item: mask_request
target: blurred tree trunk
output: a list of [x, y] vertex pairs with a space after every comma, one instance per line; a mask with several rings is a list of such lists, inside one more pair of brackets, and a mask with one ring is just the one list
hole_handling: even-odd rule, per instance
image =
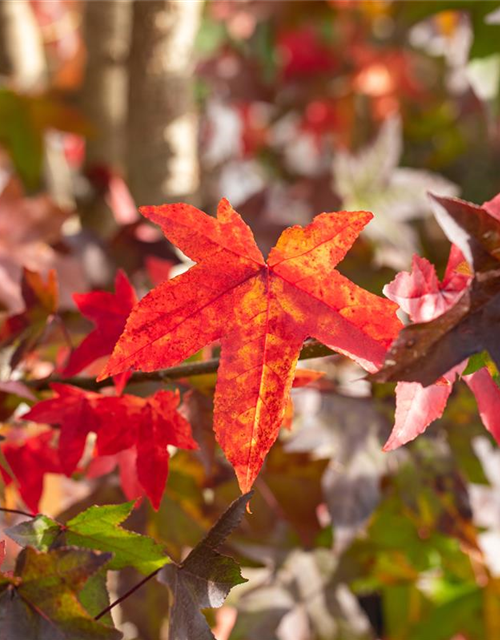
[[129, 108], [128, 131], [128, 180], [132, 193], [138, 204], [157, 204], [178, 200], [196, 201], [199, 184], [198, 149], [198, 124], [193, 92], [193, 48], [203, 6], [202, 2], [180, 2], [173, 0], [135, 0], [133, 4], [133, 27], [131, 53], [129, 60]]
[[8, 77], [17, 89], [26, 90], [43, 88], [47, 78], [47, 72], [46, 63], [41, 35], [32, 10], [29, 0], [0, 0], [0, 75]]
[[86, 154], [86, 166], [124, 167], [126, 110], [127, 110], [127, 70], [126, 66], [130, 44], [131, 20], [131, 0], [88, 0], [85, 4], [84, 25], [84, 38], [87, 50], [87, 62], [84, 83], [81, 94], [81, 104], [84, 113], [95, 128], [95, 135], [87, 141]]

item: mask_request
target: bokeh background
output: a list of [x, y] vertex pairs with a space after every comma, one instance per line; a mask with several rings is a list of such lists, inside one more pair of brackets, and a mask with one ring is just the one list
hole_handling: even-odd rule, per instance
[[[112, 286], [117, 267], [125, 270], [140, 293], [189, 266], [157, 229], [142, 221], [135, 206], [185, 200], [212, 214], [220, 197], [227, 197], [252, 228], [265, 254], [287, 225], [306, 224], [319, 212], [368, 208], [376, 216], [339, 269], [358, 284], [379, 294], [399, 270], [409, 269], [414, 252], [431, 259], [442, 277], [450, 246], [432, 217], [426, 192], [459, 196], [480, 204], [500, 192], [500, 3], [485, 1], [298, 0], [294, 1], [209, 0], [202, 2], [164, 0], [3, 0], [0, 4], [0, 313], [7, 315], [23, 310], [20, 282], [23, 266], [43, 274], [56, 268], [61, 295], [58, 320], [26, 356], [19, 374], [44, 376], [60, 364], [68, 338], [75, 345], [91, 328], [76, 311], [70, 294]], [[499, 640], [500, 631], [500, 454], [480, 422], [474, 398], [463, 383], [457, 384], [443, 417], [418, 440], [393, 453], [380, 451], [394, 423], [394, 385], [371, 386], [353, 364], [339, 356], [306, 363], [326, 373], [308, 388], [294, 390], [294, 421], [274, 446], [257, 483], [252, 513], [228, 545], [250, 582], [233, 590], [224, 608], [206, 613], [218, 640]], [[157, 514], [145, 502], [136, 511], [129, 526], [160, 538], [176, 560], [183, 557], [238, 492], [232, 471], [215, 444], [211, 430], [212, 376], [181, 388], [202, 452], [174, 454], [166, 494]], [[124, 501], [115, 471], [98, 478], [84, 466], [71, 481], [48, 473], [40, 510], [61, 517], [81, 511], [87, 504]], [[151, 582], [121, 606], [115, 619], [128, 640], [163, 640], [168, 609], [166, 587]], [[0, 434], [9, 442], [22, 442], [40, 428], [18, 420], [27, 399], [0, 385]], [[118, 596], [139, 578], [124, 571], [111, 585]], [[12, 377], [10, 353], [0, 352], [0, 384]], [[2, 490], [6, 505], [22, 504], [14, 484]]]

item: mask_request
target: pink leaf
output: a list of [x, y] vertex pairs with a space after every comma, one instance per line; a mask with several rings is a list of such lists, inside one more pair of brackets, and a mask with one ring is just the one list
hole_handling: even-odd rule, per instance
[[492, 435], [500, 445], [500, 389], [497, 385], [486, 367], [485, 367], [472, 374], [463, 377], [463, 378], [475, 396], [478, 406], [480, 416], [484, 426]]
[[400, 272], [393, 281], [384, 287], [384, 294], [399, 305], [410, 317], [413, 322], [428, 322], [443, 314], [460, 298], [470, 280], [470, 275], [457, 272], [457, 268], [464, 260], [462, 254], [456, 247], [452, 246], [445, 276], [443, 282], [439, 282], [434, 266], [426, 259], [415, 255], [413, 256], [411, 272]]
[[420, 383], [399, 382], [396, 387], [396, 411], [394, 428], [387, 442], [383, 447], [384, 451], [391, 451], [412, 440], [424, 432], [431, 423], [442, 416], [452, 389], [452, 384], [444, 385], [433, 385], [424, 388]]

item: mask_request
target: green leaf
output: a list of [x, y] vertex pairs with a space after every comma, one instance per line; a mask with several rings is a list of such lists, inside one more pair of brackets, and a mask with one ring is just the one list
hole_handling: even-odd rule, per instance
[[110, 553], [97, 553], [86, 550], [70, 548], [63, 548], [41, 553], [30, 546], [19, 554], [14, 577], [0, 581], [0, 630], [3, 637], [16, 640], [119, 640], [123, 635], [108, 625], [95, 621], [81, 603], [78, 596], [88, 579], [101, 569], [112, 558]]
[[18, 544], [24, 547], [31, 546], [40, 551], [48, 551], [55, 541], [57, 537], [61, 532], [61, 525], [54, 520], [44, 515], [39, 515], [34, 518], [21, 523], [15, 526], [5, 530], [5, 533]]
[[489, 353], [485, 350], [470, 357], [466, 368], [462, 374], [462, 376], [468, 375], [476, 372], [485, 366], [487, 368], [492, 378], [499, 387], [500, 385], [500, 374], [496, 365]]
[[493, 23], [488, 20], [488, 14], [492, 13], [498, 7], [498, 3], [495, 4], [491, 3], [477, 3], [470, 11], [470, 15], [472, 24], [474, 38], [469, 55], [470, 60], [483, 59], [489, 57], [498, 53], [498, 39], [500, 35], [500, 24]]
[[0, 143], [5, 146], [16, 171], [29, 191], [36, 191], [40, 186], [43, 162], [43, 139], [42, 132], [34, 128], [30, 120], [30, 116], [25, 98], [2, 87], [0, 91]]
[[82, 135], [88, 135], [92, 130], [91, 126], [78, 111], [66, 104], [55, 95], [27, 95], [15, 92], [3, 87], [0, 90], [0, 142], [5, 148], [10, 157], [16, 171], [28, 191], [36, 191], [41, 187], [43, 164], [44, 136], [46, 131], [51, 128], [75, 133]]
[[435, 608], [421, 623], [417, 624], [410, 636], [411, 640], [426, 640], [431, 637], [435, 640], [446, 640], [461, 633], [467, 633], [467, 637], [487, 637], [485, 633], [482, 591], [476, 585], [464, 586], [463, 593]]
[[[89, 578], [78, 595], [79, 600], [86, 610], [93, 618], [106, 609], [110, 604], [110, 599], [107, 587], [107, 568], [106, 566]], [[110, 610], [106, 614], [99, 618], [100, 622], [113, 626], [113, 621]]]
[[469, 375], [474, 373], [478, 371], [483, 367], [487, 366], [487, 360], [488, 356], [486, 351], [482, 351], [482, 352], [472, 355], [469, 359], [466, 369], [463, 371], [462, 376]]
[[112, 571], [128, 566], [134, 567], [143, 574], [148, 574], [160, 568], [170, 561], [162, 547], [149, 537], [124, 529], [120, 525], [130, 514], [135, 501], [119, 505], [92, 506], [63, 525], [45, 516], [38, 516], [32, 520], [6, 530], [7, 535], [22, 546], [31, 545], [40, 550], [45, 550], [63, 542], [69, 545], [113, 553], [113, 557], [108, 566]]
[[66, 539], [69, 544], [81, 547], [96, 549], [103, 551], [112, 551], [114, 556], [109, 565], [109, 569], [120, 569], [126, 566], [132, 566], [142, 573], [148, 574], [158, 569], [170, 561], [162, 547], [149, 537], [127, 530], [119, 526], [130, 514], [135, 501], [117, 505], [93, 506], [66, 523]]
[[193, 549], [184, 562], [179, 565], [173, 564], [163, 568], [159, 574], [159, 580], [171, 589], [173, 600], [169, 623], [170, 629], [175, 629], [175, 640], [215, 640], [200, 609], [221, 606], [232, 587], [247, 581], [241, 576], [239, 565], [231, 558], [218, 553], [218, 549], [234, 529], [239, 525], [252, 492], [250, 492], [235, 500], [199, 544]]

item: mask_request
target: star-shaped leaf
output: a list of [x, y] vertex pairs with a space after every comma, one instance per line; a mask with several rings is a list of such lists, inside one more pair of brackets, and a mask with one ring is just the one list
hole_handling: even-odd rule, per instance
[[97, 291], [81, 294], [74, 294], [73, 298], [77, 307], [83, 315], [94, 323], [96, 328], [90, 333], [85, 338], [71, 354], [67, 363], [62, 372], [66, 376], [72, 376], [81, 371], [97, 359], [110, 354], [116, 342], [123, 331], [128, 315], [137, 301], [137, 296], [125, 273], [119, 269], [115, 279], [115, 293], [104, 291]]
[[177, 640], [215, 640], [205, 619], [199, 609], [222, 606], [231, 588], [246, 581], [241, 575], [240, 568], [232, 558], [220, 554], [218, 550], [230, 534], [239, 524], [244, 514], [246, 506], [252, 494], [248, 492], [235, 500], [208, 533], [204, 539], [197, 545], [180, 565], [172, 564], [165, 567], [160, 571], [159, 580], [170, 588], [173, 598], [173, 604], [169, 618], [170, 638]]
[[[20, 443], [8, 440], [2, 443], [1, 450], [17, 482], [19, 492], [27, 507], [36, 513], [42, 495], [44, 476], [48, 473], [62, 473], [61, 466], [56, 448], [51, 444], [54, 436], [53, 431], [46, 431], [29, 438]], [[10, 476], [4, 471], [6, 479], [10, 482]]]
[[[148, 398], [142, 398], [130, 395], [102, 398], [98, 406], [99, 418], [102, 423], [97, 439], [97, 450], [99, 455], [112, 455], [135, 446], [137, 453], [136, 464], [138, 479], [151, 501], [154, 508], [158, 510], [168, 475], [169, 456], [168, 445], [189, 449], [198, 448], [192, 437], [190, 424], [176, 410], [179, 403], [179, 394], [168, 391], [160, 391]], [[123, 428], [126, 423], [127, 429]]]
[[76, 468], [83, 454], [88, 433], [98, 431], [99, 423], [95, 410], [101, 395], [60, 383], [52, 383], [51, 388], [55, 393], [54, 397], [40, 402], [33, 406], [29, 412], [23, 415], [23, 419], [45, 424], [56, 424], [61, 426], [59, 441], [59, 452], [62, 470], [66, 475], [70, 476]]
[[177, 204], [141, 208], [143, 215], [160, 225], [168, 238], [197, 264], [181, 276], [161, 284], [135, 306], [101, 379], [132, 368], [150, 371], [174, 365], [213, 341], [221, 340], [221, 354], [215, 398], [214, 427], [218, 441], [235, 470], [242, 492], [250, 489], [281, 426], [301, 346], [307, 337], [315, 337], [324, 344], [350, 357], [372, 373], [381, 365], [386, 349], [400, 328], [395, 305], [358, 287], [334, 269], [373, 215], [367, 212], [321, 213], [305, 228], [297, 226], [285, 230], [265, 262], [247, 226], [226, 200], [222, 200], [215, 219], [189, 205]]
[[55, 545], [60, 546], [62, 542], [68, 545], [107, 552], [111, 552], [113, 556], [106, 567], [111, 570], [118, 570], [126, 566], [132, 566], [144, 574], [148, 574], [165, 565], [169, 560], [161, 546], [148, 537], [125, 529], [120, 526], [129, 516], [134, 506], [133, 501], [119, 505], [93, 506], [71, 519], [64, 525], [44, 515], [28, 520], [6, 530], [6, 534], [21, 546], [30, 545], [41, 551], [47, 551]]
[[87, 468], [85, 474], [88, 479], [98, 478], [113, 472], [117, 467], [119, 473], [120, 483], [124, 494], [129, 500], [133, 500], [145, 495], [145, 491], [139, 481], [137, 471], [137, 451], [135, 445], [127, 449], [124, 449], [115, 454], [101, 455], [95, 454]]
[[57, 393], [53, 398], [41, 401], [22, 417], [36, 422], [60, 425], [59, 452], [62, 470], [69, 476], [76, 468], [83, 454], [88, 434], [92, 432], [97, 433], [97, 450], [99, 455], [108, 456], [135, 447], [137, 454], [136, 465], [138, 479], [156, 510], [159, 506], [167, 478], [169, 458], [168, 445], [189, 449], [198, 448], [192, 437], [190, 425], [177, 411], [180, 398], [179, 393], [162, 390], [146, 398], [131, 395], [105, 396], [60, 383], [55, 383], [50, 386]]
[[63, 548], [46, 552], [39, 552], [29, 546], [19, 555], [14, 576], [8, 577], [0, 574], [0, 632], [4, 638], [30, 640], [119, 640], [123, 635], [111, 627], [95, 621], [83, 607], [78, 596], [88, 579], [92, 576], [112, 558], [111, 554], [72, 548]]

